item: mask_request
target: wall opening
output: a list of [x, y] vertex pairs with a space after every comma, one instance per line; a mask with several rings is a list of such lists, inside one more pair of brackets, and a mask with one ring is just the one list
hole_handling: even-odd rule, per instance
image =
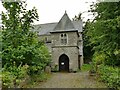
[[63, 54], [59, 57], [59, 71], [62, 72], [69, 72], [69, 59], [67, 55]]

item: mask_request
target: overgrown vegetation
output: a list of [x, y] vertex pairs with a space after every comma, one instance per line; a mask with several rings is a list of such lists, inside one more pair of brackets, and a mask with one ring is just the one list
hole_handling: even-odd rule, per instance
[[49, 77], [50, 79], [51, 74], [45, 73], [46, 72], [41, 72], [41, 74], [38, 74], [31, 77], [29, 82], [27, 82], [27, 84], [22, 87], [27, 88], [33, 88], [40, 85], [43, 81], [44, 83]]
[[13, 0], [12, 2], [4, 2], [4, 0], [2, 2], [2, 4], [6, 10], [6, 12], [2, 12], [2, 34], [2, 74], [3, 78], [2, 76], [3, 81], [2, 83], [3, 87], [7, 88], [14, 87], [20, 87], [21, 83], [27, 79], [30, 77], [28, 76], [33, 76], [37, 74], [41, 74], [45, 67], [50, 61], [50, 56], [48, 50], [44, 44], [44, 43], [38, 40], [38, 38], [37, 33], [29, 30], [32, 28], [32, 27], [34, 20], [38, 20], [38, 16], [37, 11], [34, 7], [32, 10], [26, 10], [26, 3], [23, 1], [19, 1], [17, 2]]
[[81, 68], [82, 71], [89, 71], [92, 67], [92, 65], [90, 64], [83, 64]]
[[[85, 58], [91, 58], [94, 66], [93, 70], [94, 68], [98, 73], [101, 76], [99, 77], [103, 82], [107, 83], [108, 87], [118, 89], [120, 89], [120, 84], [119, 86], [120, 80], [120, 79], [118, 76], [120, 73], [120, 41], [120, 20], [120, 2], [111, 2], [113, 3], [107, 2], [102, 2], [98, 3], [93, 3], [95, 4], [91, 5], [91, 9], [90, 12], [92, 12], [95, 16], [94, 20], [88, 20], [84, 28], [84, 41], [86, 41], [84, 45], [84, 48], [86, 48], [84, 52], [88, 52], [84, 55], [87, 55], [88, 57]], [[89, 56], [89, 54], [90, 53], [91, 56]], [[99, 64], [99, 68], [98, 66]], [[90, 49], [87, 49], [88, 48]]]
[[2, 74], [2, 87], [5, 88], [18, 87], [19, 87], [23, 84], [21, 83], [25, 83], [26, 82], [22, 82], [27, 78], [28, 79], [27, 71], [28, 67], [27, 65], [21, 66], [21, 65], [17, 67], [16, 66], [14, 62], [13, 67], [7, 67], [7, 68], [4, 66]]
[[106, 83], [108, 84], [106, 85], [110, 88], [114, 88], [120, 90], [120, 67], [114, 67], [101, 65], [98, 70], [97, 73], [98, 71], [98, 75], [100, 75], [100, 80]]
[[[119, 37], [120, 35], [120, 6], [119, 7], [120, 2], [109, 3], [108, 1], [108, 3], [102, 2], [103, 3], [98, 3], [92, 6], [95, 7], [90, 11], [94, 13], [96, 12], [98, 14], [92, 22], [86, 22], [89, 23], [86, 28], [88, 29], [86, 33], [86, 36], [90, 38], [89, 39], [88, 41], [90, 42], [87, 44], [93, 48], [91, 49], [95, 51], [94, 56], [93, 58], [97, 58], [98, 61], [98, 58], [96, 57], [98, 57], [104, 61], [104, 64], [114, 66], [120, 66], [120, 41], [119, 43], [120, 39]], [[102, 58], [99, 56], [103, 56]]]

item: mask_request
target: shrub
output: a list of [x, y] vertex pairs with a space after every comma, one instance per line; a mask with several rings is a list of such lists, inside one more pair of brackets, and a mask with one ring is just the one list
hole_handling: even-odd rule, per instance
[[100, 75], [100, 79], [104, 82], [108, 84], [106, 85], [111, 88], [120, 89], [120, 76], [119, 78], [120, 74], [120, 68], [116, 67], [106, 66], [101, 65], [98, 71], [99, 75]]
[[27, 75], [27, 70], [28, 66], [27, 65], [21, 66], [20, 64], [17, 68], [14, 63], [14, 66], [10, 66], [9, 68], [4, 67], [2, 73], [2, 84], [3, 88], [9, 88], [18, 87]]
[[8, 88], [13, 87], [13, 79], [14, 79], [10, 72], [8, 71], [4, 71], [2, 74], [2, 87], [4, 88]]

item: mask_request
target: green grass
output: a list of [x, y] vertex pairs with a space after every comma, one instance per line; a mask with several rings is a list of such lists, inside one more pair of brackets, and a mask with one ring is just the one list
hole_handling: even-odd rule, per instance
[[89, 71], [91, 69], [91, 65], [89, 64], [83, 64], [81, 68], [82, 71]]

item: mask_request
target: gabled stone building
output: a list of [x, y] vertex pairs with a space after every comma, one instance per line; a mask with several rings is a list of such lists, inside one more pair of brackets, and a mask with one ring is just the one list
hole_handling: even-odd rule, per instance
[[83, 63], [83, 48], [82, 31], [82, 22], [81, 20], [77, 21], [71, 21], [66, 12], [65, 13], [62, 17], [58, 23], [52, 23], [36, 25], [35, 26], [34, 30], [37, 31], [39, 36], [40, 40], [44, 40], [52, 56], [52, 60], [51, 64], [52, 70], [63, 71], [77, 71]]

